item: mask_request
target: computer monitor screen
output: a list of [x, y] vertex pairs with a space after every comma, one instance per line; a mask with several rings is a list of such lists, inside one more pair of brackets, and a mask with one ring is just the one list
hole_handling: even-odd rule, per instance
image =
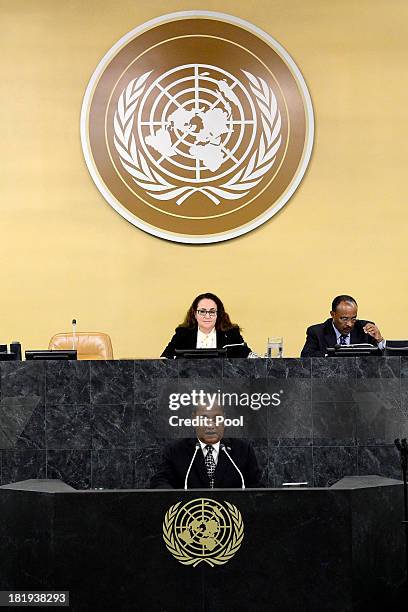
[[388, 346], [388, 344], [387, 344], [384, 352], [385, 356], [408, 356], [408, 344], [405, 346], [396, 347], [392, 346]]
[[226, 351], [226, 358], [247, 358], [250, 351], [249, 350], [247, 345], [244, 341], [243, 343], [232, 344], [226, 345], [223, 347]]
[[352, 345], [337, 345], [333, 348], [326, 348], [327, 355], [333, 357], [361, 356], [374, 355], [380, 355], [383, 353], [377, 347], [369, 344], [356, 344]]
[[77, 360], [77, 350], [25, 350], [25, 356], [26, 360]]
[[0, 352], [0, 361], [14, 361], [18, 360], [17, 354], [5, 352]]

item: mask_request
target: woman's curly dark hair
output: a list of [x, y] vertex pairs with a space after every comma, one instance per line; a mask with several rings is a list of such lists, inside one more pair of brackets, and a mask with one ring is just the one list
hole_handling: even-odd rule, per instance
[[215, 302], [217, 306], [217, 317], [215, 326], [216, 330], [226, 331], [234, 328], [240, 331], [240, 327], [236, 324], [231, 322], [229, 315], [225, 310], [222, 301], [215, 294], [207, 292], [199, 295], [195, 298], [187, 312], [183, 322], [178, 326], [194, 329], [198, 327], [195, 315], [199, 302], [204, 299], [209, 299]]

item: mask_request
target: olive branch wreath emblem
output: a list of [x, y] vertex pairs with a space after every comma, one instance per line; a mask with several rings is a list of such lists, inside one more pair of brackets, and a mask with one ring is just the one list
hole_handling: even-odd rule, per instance
[[180, 205], [194, 193], [201, 192], [217, 205], [221, 202], [221, 198], [228, 200], [236, 200], [243, 197], [262, 180], [263, 176], [272, 168], [282, 141], [281, 130], [281, 116], [274, 93], [263, 79], [243, 70], [250, 83], [251, 90], [255, 97], [260, 112], [263, 131], [260, 138], [258, 147], [251, 156], [248, 163], [228, 180], [217, 187], [209, 184], [199, 187], [191, 185], [181, 187], [173, 184], [149, 164], [137, 144], [133, 131], [134, 119], [138, 102], [145, 89], [147, 79], [152, 71], [145, 73], [129, 82], [120, 95], [114, 117], [114, 143], [124, 169], [130, 174], [137, 185], [142, 188], [152, 197], [158, 200], [171, 200], [177, 198], [176, 204]]
[[244, 528], [242, 516], [237, 507], [228, 502], [224, 502], [228, 509], [234, 527], [234, 531], [228, 544], [218, 555], [210, 556], [210, 554], [205, 558], [198, 558], [189, 554], [180, 546], [175, 537], [174, 528], [175, 517], [178, 511], [181, 502], [170, 507], [166, 513], [163, 524], [163, 538], [167, 548], [172, 555], [181, 563], [185, 565], [191, 565], [195, 567], [202, 562], [205, 562], [212, 567], [222, 565], [229, 561], [233, 557], [240, 547], [244, 536]]

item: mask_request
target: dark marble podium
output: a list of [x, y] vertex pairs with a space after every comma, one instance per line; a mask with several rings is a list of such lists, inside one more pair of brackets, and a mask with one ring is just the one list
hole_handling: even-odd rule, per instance
[[[248, 612], [360, 612], [397, 609], [397, 591], [404, 577], [403, 537], [401, 524], [402, 504], [402, 483], [388, 479], [370, 476], [345, 479], [332, 488], [296, 489], [162, 491], [136, 490], [75, 491], [61, 482], [35, 480], [0, 487], [0, 590], [69, 590], [71, 610], [174, 612]], [[234, 504], [242, 514], [245, 538], [235, 556], [223, 565], [212, 567], [202, 563], [196, 567], [183, 565], [172, 556], [164, 544], [162, 524], [166, 512], [171, 505], [202, 497]]]
[[237, 387], [254, 390], [283, 391], [280, 407], [259, 411], [257, 426], [249, 435], [255, 445], [266, 485], [275, 488], [288, 481], [307, 481], [310, 486], [327, 487], [346, 475], [375, 474], [400, 479], [399, 457], [392, 440], [408, 435], [408, 357], [361, 357], [336, 359], [252, 359], [190, 361], [180, 360], [146, 360], [99, 362], [0, 362], [0, 467], [2, 484], [33, 478], [58, 478], [76, 488], [145, 488], [159, 460], [162, 447], [168, 439], [161, 420], [168, 409], [164, 404], [165, 392], [171, 389], [207, 385]]

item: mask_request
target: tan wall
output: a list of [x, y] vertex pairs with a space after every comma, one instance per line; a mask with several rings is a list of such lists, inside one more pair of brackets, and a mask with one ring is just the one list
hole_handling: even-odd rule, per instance
[[[45, 348], [52, 333], [69, 329], [72, 316], [78, 318], [78, 329], [103, 330], [111, 334], [116, 357], [157, 357], [194, 296], [208, 289], [221, 295], [233, 319], [243, 325], [245, 337], [254, 350], [264, 351], [267, 335], [284, 335], [286, 356], [297, 356], [303, 343], [305, 326], [325, 319], [332, 296], [347, 291], [359, 300], [361, 317], [373, 317], [387, 337], [407, 337], [406, 311], [408, 303], [407, 276], [408, 50], [408, 3], [404, 0], [312, 0], [210, 1], [200, 4], [185, 1], [93, 0], [0, 0], [0, 146], [1, 266], [0, 341], [21, 340], [25, 348]], [[279, 214], [256, 231], [229, 242], [199, 247], [169, 243], [146, 234], [126, 222], [104, 201], [88, 173], [80, 146], [79, 115], [86, 84], [103, 54], [124, 34], [143, 22], [167, 12], [194, 8], [221, 11], [249, 20], [276, 38], [296, 60], [308, 85], [315, 109], [316, 133], [311, 163], [299, 190]]]

